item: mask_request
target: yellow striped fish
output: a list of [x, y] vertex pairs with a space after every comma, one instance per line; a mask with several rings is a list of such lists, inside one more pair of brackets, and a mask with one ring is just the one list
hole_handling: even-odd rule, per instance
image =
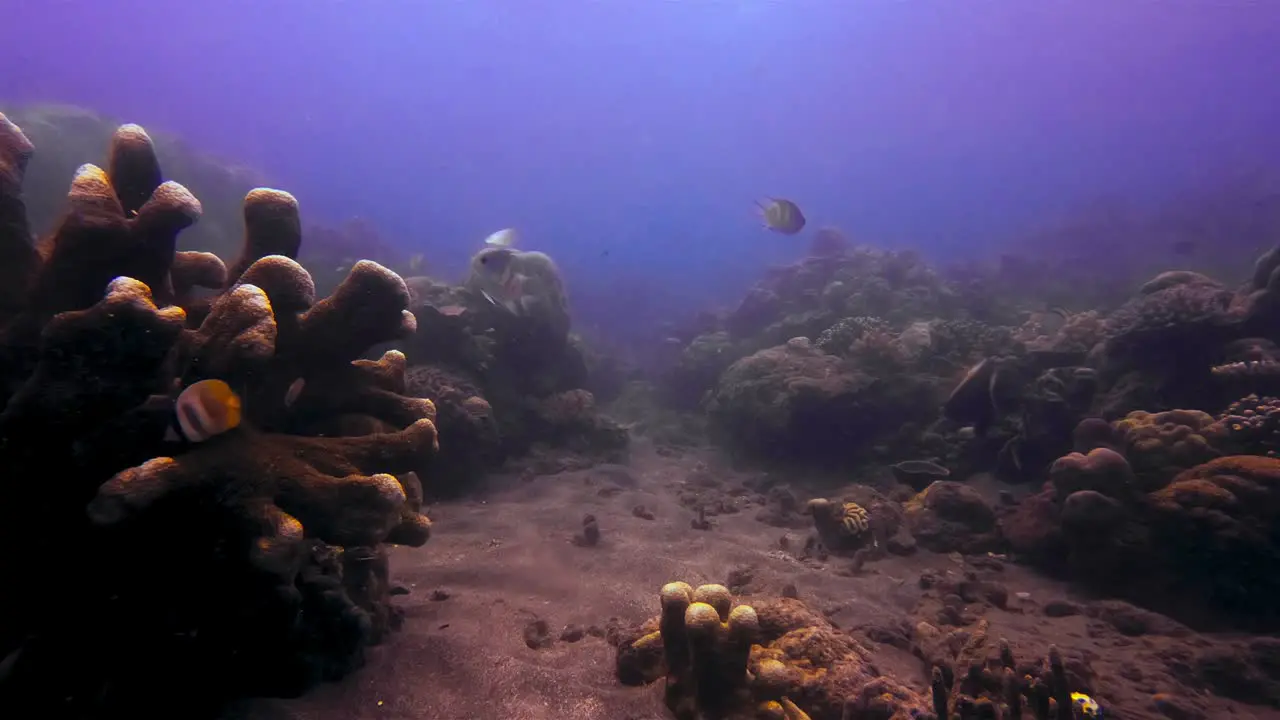
[[805, 226], [806, 220], [799, 207], [793, 201], [777, 198], [767, 198], [762, 201], [756, 201], [761, 216], [766, 228], [787, 235], [797, 234]]
[[233, 429], [239, 425], [241, 420], [241, 400], [225, 381], [214, 379], [198, 381], [180, 392], [175, 404], [173, 420], [165, 435], [166, 441], [196, 443]]

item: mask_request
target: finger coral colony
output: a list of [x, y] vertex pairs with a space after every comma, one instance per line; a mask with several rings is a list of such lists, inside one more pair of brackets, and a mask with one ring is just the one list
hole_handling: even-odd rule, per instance
[[[386, 544], [423, 545], [430, 535], [419, 482], [438, 447], [432, 402], [405, 395], [405, 357], [393, 350], [375, 361], [360, 359], [368, 348], [415, 331], [408, 290], [398, 275], [369, 261], [358, 264], [330, 297], [317, 301], [311, 278], [293, 259], [301, 242], [297, 202], [287, 193], [259, 188], [244, 198], [244, 253], [228, 268], [213, 254], [175, 251], [177, 235], [200, 218], [201, 204], [184, 186], [163, 180], [151, 140], [140, 126], [122, 125], [112, 140], [106, 170], [86, 163], [72, 180], [63, 217], [52, 232], [33, 245], [20, 189], [33, 146], [15, 124], [0, 115], [0, 246], [5, 260], [0, 368], [5, 406], [0, 418], [0, 530], [3, 540], [0, 598], [4, 666], [0, 686], [4, 707], [48, 717], [152, 717], [214, 713], [223, 700], [249, 694], [294, 694], [359, 665], [363, 647], [396, 624], [388, 599]], [[224, 380], [243, 402], [244, 424], [198, 442], [167, 442], [178, 391], [206, 378]], [[296, 403], [286, 404], [288, 388], [300, 380], [305, 386]]]
[[[500, 245], [478, 251], [466, 281], [452, 285], [415, 272], [431, 259], [403, 260], [366, 224], [304, 232], [296, 199], [282, 190], [240, 188], [243, 241], [234, 261], [184, 246], [193, 236], [228, 254], [224, 221], [197, 237], [202, 201], [163, 173], [156, 141], [136, 124], [116, 127], [102, 165], [80, 164], [55, 216], [48, 198], [29, 199], [34, 138], [58, 123], [0, 120], [0, 718], [220, 718], [244, 698], [295, 697], [360, 668], [406, 617], [429, 612], [391, 578], [391, 568], [432, 536], [426, 503], [466, 496], [483, 477], [499, 476], [516, 525], [540, 532], [506, 544], [484, 522], [445, 524], [476, 506], [437, 504], [438, 549], [456, 532], [474, 534], [433, 558], [427, 574], [455, 560], [453, 581], [490, 600], [451, 604], [443, 587], [423, 596], [442, 623], [487, 626], [499, 606], [528, 622], [523, 632], [455, 642], [448, 661], [546, 699], [549, 673], [577, 652], [583, 675], [556, 685], [557, 711], [490, 697], [436, 700], [430, 672], [403, 673], [399, 683], [428, 686], [400, 717], [773, 719], [796, 720], [1211, 718], [1280, 704], [1280, 580], [1280, 249], [1265, 253], [1238, 289], [1193, 271], [1162, 272], [1122, 299], [1013, 257], [994, 270], [928, 268], [916, 254], [854, 246], [834, 227], [817, 230], [808, 259], [769, 272], [734, 309], [663, 327], [655, 361], [630, 373], [573, 334], [566, 284], [549, 254]], [[474, 579], [502, 561], [546, 607], [630, 615], [556, 634], [511, 598], [513, 582]], [[573, 503], [552, 559], [541, 557], [546, 505]], [[636, 589], [719, 569], [736, 562], [723, 585], [668, 582], [654, 604]], [[508, 663], [496, 654], [554, 654], [555, 661]], [[1045, 641], [1037, 625], [1074, 623]], [[537, 562], [560, 562], [568, 583]]]

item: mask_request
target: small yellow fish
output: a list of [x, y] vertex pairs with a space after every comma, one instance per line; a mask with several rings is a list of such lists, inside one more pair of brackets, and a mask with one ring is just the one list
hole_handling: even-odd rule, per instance
[[1070, 694], [1073, 710], [1077, 716], [1085, 718], [1092, 718], [1096, 719], [1102, 717], [1102, 713], [1098, 703], [1089, 696], [1083, 693], [1075, 692]]
[[763, 221], [766, 228], [787, 235], [794, 235], [802, 230], [806, 222], [805, 218], [799, 207], [793, 201], [777, 198], [766, 198], [765, 200], [756, 202]]
[[208, 379], [194, 383], [182, 391], [175, 402], [174, 420], [165, 433], [165, 440], [172, 442], [182, 441], [196, 443], [236, 428], [241, 423], [241, 400], [225, 381], [215, 379]]
[[504, 247], [511, 247], [515, 245], [519, 239], [517, 231], [511, 228], [505, 228], [491, 234], [485, 238], [484, 243], [489, 246]]

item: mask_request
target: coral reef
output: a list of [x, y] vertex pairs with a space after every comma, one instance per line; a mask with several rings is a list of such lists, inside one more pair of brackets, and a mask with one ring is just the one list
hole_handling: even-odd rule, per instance
[[[970, 264], [935, 272], [913, 254], [847, 247], [832, 231], [823, 231], [805, 261], [772, 270], [734, 307], [682, 337], [666, 380], [685, 413], [701, 406], [712, 439], [735, 459], [857, 486], [883, 486], [886, 466], [894, 480], [905, 530], [892, 538], [890, 553], [919, 547], [938, 552], [1015, 552], [1016, 557], [1098, 589], [1166, 610], [1193, 624], [1272, 627], [1264, 599], [1280, 542], [1261, 532], [1260, 507], [1241, 512], [1239, 503], [1266, 503], [1270, 475], [1249, 464], [1280, 453], [1280, 304], [1276, 294], [1280, 249], [1265, 252], [1238, 290], [1192, 268], [1156, 273], [1125, 298], [1091, 280], [1076, 296], [1046, 267], [1010, 254], [993, 269]], [[838, 502], [820, 512], [828, 527], [823, 544], [840, 545]], [[1236, 590], [1216, 568], [1235, 568]], [[1247, 573], [1230, 557], [1253, 557]], [[1204, 516], [1195, 533], [1179, 524]]]
[[[182, 185], [163, 180], [154, 145], [140, 126], [122, 125], [113, 135], [106, 170], [86, 164], [75, 173], [61, 221], [33, 245], [20, 188], [33, 147], [15, 124], [0, 115], [0, 243], [5, 257], [0, 341], [4, 407], [0, 415], [0, 533], [3, 537], [0, 646], [0, 707], [17, 717], [120, 717], [169, 717], [180, 700], [186, 717], [214, 716], [222, 702], [245, 695], [297, 693], [360, 665], [363, 649], [398, 623], [387, 583], [386, 543], [422, 546], [430, 535], [418, 476], [428, 477], [437, 442], [433, 402], [405, 395], [405, 357], [394, 350], [373, 361], [362, 357], [368, 348], [414, 332], [408, 290], [398, 276], [373, 262], [358, 263], [331, 296], [316, 302], [311, 278], [294, 260], [301, 239], [297, 203], [285, 192], [258, 188], [244, 197], [244, 250], [229, 270], [212, 254], [176, 251], [178, 234], [199, 219], [202, 205]], [[207, 377], [225, 380], [243, 401], [243, 423], [202, 442], [168, 442], [178, 391]], [[77, 593], [62, 592], [68, 568], [75, 568]], [[193, 287], [206, 286], [215, 294], [197, 300]]]
[[543, 253], [500, 250], [511, 255], [510, 274], [524, 277], [521, 293], [510, 308], [486, 290], [490, 270], [480, 263], [500, 249], [488, 248], [475, 256], [471, 275], [459, 286], [424, 277], [409, 278], [410, 307], [422, 332], [401, 342], [414, 380], [413, 394], [428, 394], [438, 405], [442, 434], [451, 427], [459, 442], [447, 443], [437, 462], [450, 470], [450, 485], [433, 484], [431, 491], [446, 495], [459, 493], [505, 463], [542, 462], [547, 455], [564, 454], [556, 461], [569, 468], [625, 458], [629, 442], [628, 430], [598, 409], [594, 395], [589, 391], [591, 363], [601, 363], [570, 331], [566, 289], [553, 261]]
[[1016, 551], [1051, 571], [1065, 573], [1086, 584], [1170, 613], [1195, 625], [1231, 624], [1242, 627], [1271, 628], [1280, 618], [1265, 597], [1276, 591], [1275, 578], [1280, 570], [1280, 551], [1270, 531], [1277, 470], [1275, 458], [1252, 455], [1219, 455], [1196, 431], [1213, 421], [1200, 412], [1167, 412], [1156, 422], [1147, 414], [1115, 423], [1113, 429], [1131, 436], [1115, 448], [1098, 446], [1086, 454], [1072, 453], [1054, 462], [1045, 491], [1024, 502], [1001, 519], [1002, 530]]

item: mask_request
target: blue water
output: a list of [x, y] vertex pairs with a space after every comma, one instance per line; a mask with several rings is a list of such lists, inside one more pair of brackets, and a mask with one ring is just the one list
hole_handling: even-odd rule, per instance
[[431, 268], [458, 274], [486, 234], [510, 225], [523, 231], [526, 247], [549, 251], [562, 265], [583, 324], [601, 323], [644, 304], [653, 315], [733, 300], [766, 266], [803, 256], [807, 235], [790, 238], [763, 232], [752, 214], [754, 198], [775, 194], [800, 202], [814, 228], [832, 223], [861, 243], [917, 248], [937, 260], [976, 257], [1101, 195], [1154, 203], [1213, 175], [1280, 162], [1280, 3], [1187, 1], [725, 0], [493, 0], [394, 2], [388, 1], [7, 2], [0, 45], [0, 101], [73, 103], [185, 138], [195, 146], [258, 169], [298, 197], [309, 222], [368, 217], [391, 243], [425, 253]]

